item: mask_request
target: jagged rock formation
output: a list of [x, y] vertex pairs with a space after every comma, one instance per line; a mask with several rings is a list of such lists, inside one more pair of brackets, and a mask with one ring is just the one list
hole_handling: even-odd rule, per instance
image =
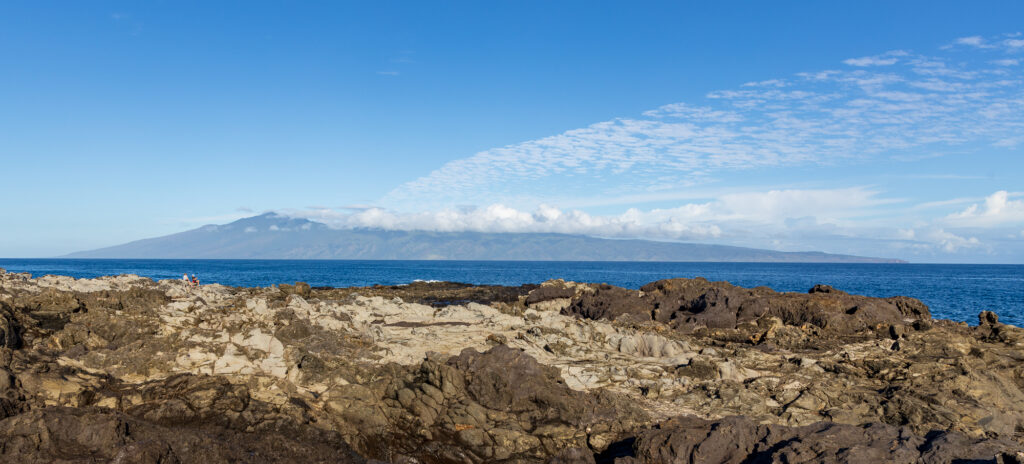
[[[904, 324], [931, 318], [927, 306], [915, 299], [904, 297], [895, 297], [884, 299], [850, 295], [826, 285], [817, 285], [806, 294], [776, 292], [766, 287], [749, 289], [734, 286], [726, 282], [709, 282], [702, 278], [664, 280], [649, 284], [636, 291], [605, 285], [585, 287], [591, 291], [581, 291], [563, 313], [593, 319], [644, 321], [651, 320], [666, 324], [676, 330], [688, 332], [702, 328], [719, 329], [735, 329], [744, 324], [750, 324], [766, 317], [777, 317], [783, 324], [797, 326], [808, 324], [835, 334], [850, 334], [883, 324]], [[536, 297], [533, 301], [542, 302], [544, 297]]]
[[999, 323], [995, 314], [982, 312], [978, 326], [931, 319], [927, 307], [910, 298], [866, 299], [819, 285], [807, 294], [778, 293], [765, 288], [746, 289], [700, 279], [657, 281], [638, 291], [599, 285], [551, 281], [535, 287], [477, 287], [446, 283], [342, 289], [312, 288], [302, 283], [265, 288], [188, 287], [182, 282], [123, 276], [87, 280], [0, 272], [0, 462], [268, 462], [522, 463], [801, 462], [950, 462], [956, 459], [1015, 463], [1024, 440], [1024, 330]]

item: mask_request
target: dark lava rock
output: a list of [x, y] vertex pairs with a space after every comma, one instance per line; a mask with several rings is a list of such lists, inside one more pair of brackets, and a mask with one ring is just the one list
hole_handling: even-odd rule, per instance
[[849, 294], [845, 292], [836, 289], [831, 286], [822, 284], [817, 284], [807, 292], [811, 294], [818, 293], [826, 293], [845, 294]]
[[34, 410], [0, 421], [0, 462], [49, 463], [60, 462], [171, 463], [270, 462], [293, 463], [364, 463], [368, 461], [351, 452], [343, 443], [322, 441], [299, 435], [268, 433], [253, 434], [215, 427], [206, 427], [196, 424], [179, 424], [158, 425], [130, 415], [101, 408], [82, 408], [50, 407]]
[[592, 285], [593, 292], [580, 292], [562, 313], [590, 319], [604, 319], [640, 322], [653, 320], [687, 333], [702, 327], [713, 329], [736, 329], [740, 324], [754, 322], [764, 317], [778, 317], [784, 324], [796, 326], [807, 324], [838, 334], [846, 335], [895, 324], [904, 325], [914, 321], [931, 319], [930, 313], [926, 305], [915, 299], [905, 297], [877, 298], [852, 295], [821, 285], [815, 287], [807, 294], [776, 292], [766, 287], [748, 288], [738, 287], [726, 282], [710, 282], [703, 278], [662, 280], [643, 286], [639, 292], [608, 285]]
[[20, 342], [20, 329], [14, 313], [9, 306], [0, 301], [0, 348], [18, 349]]
[[551, 300], [565, 298], [573, 298], [578, 292], [577, 286], [572, 286], [560, 280], [546, 282], [539, 287], [529, 293], [525, 302], [528, 305]]
[[852, 463], [875, 464], [885, 462], [932, 463], [970, 462], [975, 463], [996, 462], [997, 456], [1014, 456], [1022, 448], [1018, 444], [1003, 440], [973, 439], [959, 433], [937, 431], [923, 437], [912, 434], [908, 429], [875, 423], [859, 426], [823, 422], [802, 427], [758, 424], [744, 417], [728, 417], [714, 422], [692, 417], [679, 417], [639, 434], [633, 445], [634, 455], [614, 460], [618, 464], [641, 463], [648, 464], [717, 463]]
[[[364, 411], [362, 417], [348, 416], [346, 421], [367, 424], [361, 431], [358, 447], [368, 458], [389, 459], [399, 455], [430, 463], [543, 462], [553, 456], [560, 456], [561, 462], [577, 462], [598, 451], [650, 422], [647, 414], [622, 397], [606, 392], [594, 394], [571, 390], [565, 384], [556, 368], [539, 364], [534, 358], [516, 349], [498, 345], [483, 353], [468, 349], [446, 361], [430, 359], [424, 361], [416, 372], [404, 381], [389, 386], [381, 405], [368, 407], [357, 406], [362, 400], [346, 395], [347, 399], [339, 399], [339, 409]], [[374, 421], [374, 417], [380, 417], [384, 423]], [[357, 396], [365, 399], [367, 391]], [[566, 451], [575, 448], [582, 451]]]
[[562, 451], [548, 461], [548, 464], [596, 464], [594, 454], [589, 449], [583, 448], [570, 448]]
[[434, 306], [443, 306], [473, 302], [484, 304], [502, 303], [507, 304], [517, 304], [533, 290], [540, 286], [533, 284], [528, 284], [516, 287], [489, 285], [475, 285], [453, 282], [431, 282], [417, 281], [406, 285], [339, 288], [319, 287], [313, 289], [312, 297], [324, 300], [340, 300], [355, 294], [363, 296], [380, 296], [388, 298], [399, 298], [407, 302], [412, 302]]

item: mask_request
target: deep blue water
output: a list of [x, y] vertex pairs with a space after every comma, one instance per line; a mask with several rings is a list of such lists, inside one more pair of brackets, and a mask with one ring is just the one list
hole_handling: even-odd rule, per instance
[[518, 285], [556, 278], [586, 282], [601, 282], [633, 289], [663, 278], [700, 276], [713, 280], [725, 280], [744, 287], [764, 285], [776, 290], [804, 292], [820, 282], [852, 293], [881, 297], [904, 295], [918, 298], [929, 305], [935, 317], [977, 323], [977, 314], [984, 309], [998, 312], [1002, 322], [1024, 326], [1024, 265], [864, 264], [714, 263], [432, 261], [269, 260], [83, 260], [61, 259], [0, 259], [0, 267], [13, 272], [29, 272], [36, 276], [48, 274], [68, 275], [78, 278], [131, 273], [155, 279], [180, 278], [182, 273], [198, 274], [203, 283], [218, 283], [234, 286], [258, 286], [305, 281], [314, 286], [355, 286], [404, 284], [417, 280], [440, 280], [482, 284]]

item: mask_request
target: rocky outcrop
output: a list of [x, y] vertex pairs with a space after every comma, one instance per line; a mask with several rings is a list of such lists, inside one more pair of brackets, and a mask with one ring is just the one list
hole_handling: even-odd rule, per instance
[[820, 285], [807, 294], [777, 293], [765, 288], [747, 289], [701, 279], [659, 281], [638, 290], [558, 281], [523, 287], [478, 287], [448, 283], [339, 289], [311, 287], [302, 283], [265, 288], [189, 287], [179, 280], [154, 282], [134, 275], [77, 280], [66, 277], [0, 273], [0, 461], [45, 462], [390, 462], [399, 463], [794, 462], [807, 461], [948, 462], [955, 459], [1012, 463], [1024, 442], [1024, 332], [985, 312], [977, 326], [931, 319], [926, 307], [910, 298], [865, 298]]
[[927, 306], [915, 299], [903, 297], [875, 298], [851, 295], [824, 285], [815, 286], [806, 294], [776, 292], [767, 287], [747, 288], [738, 287], [725, 282], [710, 282], [703, 278], [662, 280], [647, 285], [636, 291], [605, 285], [590, 286], [591, 291], [577, 293], [562, 313], [592, 319], [643, 321], [657, 321], [680, 331], [691, 332], [700, 328], [719, 329], [734, 329], [744, 324], [754, 323], [764, 317], [776, 317], [785, 324], [797, 326], [808, 324], [835, 334], [845, 335], [865, 331], [882, 324], [906, 324], [931, 317]]
[[608, 393], [589, 394], [568, 388], [555, 368], [543, 365], [522, 351], [499, 345], [482, 353], [469, 348], [445, 361], [429, 359], [403, 378], [388, 383], [381, 400], [366, 402], [375, 395], [360, 386], [345, 386], [328, 392], [328, 407], [356, 423], [372, 427], [373, 433], [367, 430], [355, 431], [353, 439], [366, 450], [387, 442], [387, 453], [373, 453], [423, 462], [490, 462], [510, 460], [540, 462], [569, 448], [603, 449], [609, 444], [625, 437], [650, 421], [649, 415], [622, 396]]
[[[365, 463], [369, 461], [353, 453], [338, 437], [327, 434], [289, 434], [267, 431], [256, 434], [209, 424], [190, 418], [184, 422], [181, 417], [145, 418], [107, 408], [85, 407], [49, 407], [36, 409], [0, 421], [0, 461], [26, 463], [83, 462], [141, 463], [256, 462]], [[164, 409], [180, 408], [179, 403], [167, 403]]]
[[640, 432], [632, 447], [634, 456], [617, 459], [616, 464], [648, 463], [652, 464], [767, 463], [783, 462], [848, 463], [872, 464], [885, 462], [937, 464], [959, 462], [1018, 462], [1024, 455], [1012, 450], [1018, 448], [1017, 444], [1005, 440], [973, 439], [959, 433], [938, 431], [922, 437], [902, 428], [876, 423], [859, 426], [822, 422], [802, 427], [789, 427], [770, 424], [759, 424], [742, 417], [729, 417], [713, 422], [690, 417], [683, 417], [660, 424], [658, 428]]

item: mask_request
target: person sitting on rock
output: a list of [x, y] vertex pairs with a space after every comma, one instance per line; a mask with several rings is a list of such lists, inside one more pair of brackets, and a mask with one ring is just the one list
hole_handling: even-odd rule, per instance
[[199, 280], [197, 276], [198, 275], [193, 274], [192, 277], [191, 284], [194, 286], [199, 286]]
[[183, 276], [182, 280], [184, 281], [187, 287], [191, 286], [191, 281], [188, 274], [186, 272]]

